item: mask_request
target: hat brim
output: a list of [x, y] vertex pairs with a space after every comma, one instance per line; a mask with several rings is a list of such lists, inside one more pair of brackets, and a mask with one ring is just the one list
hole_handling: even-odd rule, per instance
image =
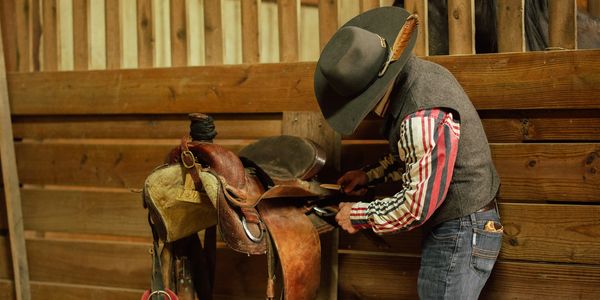
[[[378, 78], [365, 90], [358, 95], [347, 97], [340, 95], [329, 85], [327, 80], [320, 70], [318, 62], [314, 76], [314, 85], [315, 95], [323, 115], [333, 129], [344, 135], [349, 135], [353, 133], [360, 123], [375, 106], [384, 95], [389, 85], [393, 83], [410, 56], [416, 42], [417, 29], [413, 32], [407, 48], [403, 52], [398, 60], [390, 64], [384, 75]], [[355, 17], [341, 27], [356, 26], [377, 34], [384, 38], [391, 47], [395, 40], [397, 35], [410, 14], [402, 8], [389, 6], [373, 9]]]

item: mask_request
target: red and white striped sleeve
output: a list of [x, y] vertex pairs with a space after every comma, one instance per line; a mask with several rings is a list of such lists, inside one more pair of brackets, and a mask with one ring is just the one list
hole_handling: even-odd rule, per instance
[[452, 178], [453, 170], [457, 152], [460, 133], [460, 125], [453, 117], [452, 113], [439, 109], [430, 109], [419, 111], [406, 117], [400, 127], [400, 137], [398, 145], [400, 159], [405, 162], [406, 168], [402, 176], [402, 189], [392, 197], [384, 198], [368, 203], [359, 202], [353, 205], [351, 215], [352, 224], [357, 228], [371, 228], [377, 233], [382, 234], [408, 230], [418, 227], [426, 221], [443, 202]]

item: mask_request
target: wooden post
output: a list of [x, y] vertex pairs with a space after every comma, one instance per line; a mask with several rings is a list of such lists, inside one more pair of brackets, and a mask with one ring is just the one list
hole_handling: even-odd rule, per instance
[[16, 10], [15, 5], [15, 0], [7, 0], [3, 1], [0, 1], [0, 19], [3, 30], [2, 35], [2, 42], [4, 43], [5, 47], [4, 51], [6, 56], [6, 71], [11, 72], [17, 71], [18, 66], [17, 57], [17, 38], [16, 34], [17, 30], [15, 30], [16, 26], [15, 13]]
[[427, 0], [405, 0], [405, 9], [411, 13], [416, 13], [419, 17], [419, 21], [417, 41], [414, 49], [414, 53], [418, 56], [429, 56], [428, 30], [428, 4]]
[[573, 49], [577, 48], [576, 4], [576, 0], [563, 0], [559, 1], [548, 1], [549, 19], [548, 29], [549, 43], [549, 47], [552, 48]]
[[58, 70], [58, 27], [57, 0], [48, 0], [42, 2], [43, 20], [44, 27], [43, 30], [43, 59], [43, 71], [54, 71]]
[[138, 68], [148, 68], [153, 66], [154, 54], [154, 44], [153, 40], [154, 34], [154, 30], [151, 0], [137, 0], [137, 29], [138, 51]]
[[174, 67], [187, 65], [187, 59], [188, 45], [187, 40], [186, 9], [185, 0], [170, 0], [170, 30], [171, 52], [171, 65]]
[[0, 37], [0, 155], [5, 194], [5, 198], [13, 266], [15, 290], [17, 300], [27, 300], [31, 299], [28, 267], [27, 254], [24, 233], [22, 210], [16, 161], [13, 136], [10, 107], [8, 93], [4, 54], [2, 39]]
[[29, 27], [31, 31], [29, 37], [29, 50], [31, 66], [30, 65], [31, 71], [40, 71], [40, 52], [42, 36], [41, 22], [40, 9], [40, 2], [36, 1], [31, 1], [29, 5]]
[[298, 31], [298, 16], [300, 3], [299, 0], [277, 0], [278, 10], [279, 40], [279, 46], [280, 62], [297, 62], [299, 57], [298, 40], [299, 36]]
[[88, 28], [89, 18], [89, 0], [73, 0], [73, 40], [74, 62], [74, 70], [87, 70], [89, 65], [89, 32]]
[[242, 32], [242, 59], [243, 63], [257, 63], [260, 61], [259, 38], [259, 14], [260, 0], [241, 0]]
[[[319, 175], [322, 182], [332, 182], [337, 179], [340, 169], [340, 160], [341, 136], [332, 129], [327, 123], [320, 112], [284, 112], [282, 123], [282, 134], [299, 136], [308, 138], [312, 140], [323, 147], [327, 153], [327, 163], [323, 171]], [[330, 233], [321, 235], [321, 247], [322, 251], [321, 262], [321, 284], [317, 299], [321, 300], [328, 299], [337, 299], [338, 281], [338, 260], [339, 232], [335, 230]]]
[[474, 0], [448, 0], [448, 22], [449, 44], [449, 55], [462, 54], [475, 54], [475, 34], [474, 23], [475, 19], [474, 14]]
[[524, 0], [497, 0], [497, 20], [498, 52], [526, 52], [524, 21]]
[[591, 15], [596, 17], [600, 17], [600, 0], [588, 0], [588, 10]]
[[360, 0], [360, 12], [364, 12], [367, 11], [371, 9], [380, 7], [380, 1], [378, 0]]
[[205, 65], [223, 64], [223, 33], [221, 4], [221, 0], [212, 0], [210, 1], [204, 1], [204, 19], [205, 41]]
[[323, 48], [333, 35], [336, 31], [338, 27], [338, 0], [327, 0], [325, 1], [319, 1], [318, 14], [319, 12], [319, 43], [321, 51]]
[[16, 27], [15, 29], [17, 33], [16, 35], [17, 53], [17, 71], [22, 72], [29, 72], [31, 64], [29, 59], [31, 58], [29, 48], [30, 25], [29, 18], [29, 0], [17, 0], [15, 6], [16, 11], [15, 12]]
[[118, 69], [121, 67], [122, 51], [122, 44], [121, 40], [122, 38], [120, 14], [119, 0], [106, 0], [105, 11], [106, 37], [106, 63], [107, 69]]

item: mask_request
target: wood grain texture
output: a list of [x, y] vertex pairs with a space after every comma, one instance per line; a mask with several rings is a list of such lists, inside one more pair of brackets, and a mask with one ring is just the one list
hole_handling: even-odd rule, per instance
[[[596, 266], [511, 262], [502, 261], [497, 263], [490, 279], [481, 295], [481, 299], [542, 299], [546, 298], [557, 299], [594, 299], [600, 291], [600, 268]], [[340, 299], [417, 299], [416, 280], [419, 264], [418, 258], [409, 257], [379, 256], [362, 255], [358, 254], [340, 254], [341, 267], [340, 272], [341, 283], [340, 288]]]
[[127, 191], [109, 191], [77, 189], [57, 188], [26, 188], [21, 190], [23, 197], [24, 225], [26, 230], [58, 232], [64, 232], [124, 236], [131, 236], [152, 237], [147, 220], [147, 211], [142, 207], [141, 194]]
[[299, 34], [298, 31], [298, 19], [300, 6], [298, 0], [277, 0], [278, 13], [279, 43], [279, 62], [294, 62], [298, 61], [299, 54], [298, 43]]
[[86, 70], [89, 68], [90, 58], [90, 36], [88, 27], [89, 23], [89, 0], [77, 0], [73, 2], [73, 37], [74, 59], [74, 70]]
[[[501, 219], [505, 232], [500, 258], [504, 260], [562, 263], [571, 263], [595, 265], [600, 265], [600, 220], [598, 216], [600, 212], [600, 207], [579, 205], [539, 204], [500, 203]], [[421, 251], [422, 230], [416, 230], [383, 236], [390, 248], [384, 248], [361, 235], [354, 235], [342, 234], [340, 240], [340, 249], [356, 251], [366, 251], [370, 253], [393, 253], [394, 255], [419, 256]]]
[[1, 166], [7, 218], [12, 259], [16, 299], [30, 300], [31, 296], [30, 292], [28, 260], [25, 242], [23, 225], [22, 206], [19, 188], [19, 176], [16, 161], [15, 149], [12, 128], [9, 98], [7, 88], [6, 70], [4, 59], [4, 49], [0, 38], [0, 129], [0, 156], [2, 160]]
[[428, 22], [428, 0], [411, 0], [409, 1], [405, 1], [404, 7], [408, 12], [416, 14], [419, 16], [419, 20], [417, 40], [413, 51], [415, 55], [420, 56], [429, 56], [429, 45]]
[[498, 47], [498, 52], [522, 52], [526, 51], [525, 34], [524, 17], [525, 5], [524, 0], [499, 0], [496, 4]]
[[242, 59], [243, 63], [258, 63], [260, 60], [259, 33], [259, 13], [260, 1], [256, 0], [241, 0], [242, 44]]
[[4, 45], [5, 63], [7, 72], [13, 72], [17, 71], [18, 67], [17, 33], [16, 26], [16, 0], [7, 0], [3, 1], [0, 1], [0, 19], [2, 30], [2, 41]]
[[[492, 157], [501, 179], [500, 198], [504, 200], [537, 201], [599, 202], [600, 188], [598, 172], [599, 166], [599, 143], [545, 143], [543, 144], [491, 144]], [[387, 141], [375, 141], [368, 144], [361, 142], [343, 142], [342, 147], [342, 171], [359, 168], [374, 161], [389, 151]]]
[[120, 9], [119, 0], [106, 0], [105, 5], [106, 42], [106, 65], [107, 69], [118, 69], [121, 67], [122, 53], [122, 38], [120, 14]]
[[57, 0], [42, 1], [43, 31], [43, 71], [57, 71], [58, 69], [58, 11]]
[[30, 24], [30, 0], [16, 0], [15, 5], [15, 14], [14, 12], [15, 20], [16, 41], [17, 57], [17, 66], [16, 70], [19, 72], [28, 72], [32, 70], [31, 57], [29, 44], [31, 31]]
[[[338, 0], [327, 0], [325, 1], [319, 1], [318, 13], [319, 15], [319, 42], [321, 51], [339, 27], [338, 22]], [[361, 1], [361, 5], [362, 5], [364, 1]]]
[[[70, 141], [44, 142], [25, 142], [16, 145], [17, 159], [21, 162], [31, 158], [31, 163], [19, 163], [20, 182], [24, 184], [92, 186], [141, 189], [147, 175], [156, 167], [162, 164], [166, 154], [174, 147], [178, 145], [178, 140], [162, 142], [155, 140], [148, 140], [136, 142], [102, 141], [92, 141], [74, 140]], [[222, 145], [235, 152], [253, 140], [233, 140], [232, 143]]]
[[[600, 117], [600, 110], [533, 110], [527, 111], [521, 110], [481, 111], [479, 113], [489, 142], [496, 143], [532, 142], [555, 141], [574, 141], [595, 142], [600, 141]], [[351, 136], [345, 136], [344, 140], [382, 140], [383, 138], [379, 132], [383, 121], [366, 118]]]
[[[60, 116], [38, 117], [20, 117], [13, 120], [14, 135], [19, 139], [32, 139], [36, 140], [47, 139], [135, 139], [139, 138], [150, 139], [178, 139], [189, 131], [189, 118], [185, 115], [141, 115], [139, 116], [75, 116], [66, 118]], [[263, 137], [281, 135], [281, 114], [210, 114], [215, 120], [215, 126], [218, 132], [217, 139], [255, 139]]]
[[35, 1], [31, 1], [29, 4], [29, 27], [31, 31], [29, 37], [29, 50], [31, 66], [31, 71], [41, 71], [41, 64], [40, 60], [42, 39], [41, 12], [41, 7], [40, 9], [41, 2]]
[[138, 68], [151, 68], [154, 64], [154, 30], [153, 13], [151, 0], [137, 0], [136, 8], [137, 10], [137, 24]]
[[151, 258], [149, 254], [150, 244], [136, 243], [117, 243], [94, 241], [79, 241], [34, 239], [27, 241], [32, 281], [58, 282], [70, 284], [98, 285], [124, 288], [143, 289], [148, 288], [151, 264]]
[[375, 8], [380, 7], [380, 1], [378, 0], [360, 0], [360, 11], [363, 12]]
[[187, 64], [188, 50], [186, 16], [186, 9], [185, 0], [170, 0], [170, 29], [171, 51], [171, 66], [186, 66]]
[[565, 0], [561, 1], [548, 1], [548, 13], [549, 17], [548, 22], [548, 43], [549, 47], [554, 47], [564, 49], [577, 49], [577, 8], [575, 0]]
[[593, 16], [600, 17], [600, 1], [598, 0], [588, 0], [588, 9], [589, 13]]
[[222, 0], [214, 0], [212, 1], [204, 1], [204, 17], [205, 51], [205, 61], [206, 65], [214, 65], [223, 63], [223, 51], [224, 53], [223, 39], [222, 10], [221, 11], [222, 4]]
[[474, 28], [475, 17], [474, 13], [475, 5], [474, 0], [448, 0], [448, 28], [449, 50], [450, 55], [463, 54], [475, 54], [475, 26]]
[[[318, 110], [313, 91], [313, 77], [315, 62], [303, 63], [197, 67], [142, 70], [114, 70], [87, 72], [47, 72], [32, 74], [11, 73], [8, 78], [13, 114], [107, 114], [154, 113], [163, 114], [196, 112], [200, 106], [205, 113], [222, 112], [269, 112]], [[597, 71], [600, 66], [600, 49], [562, 52], [545, 52], [450, 57], [432, 56], [427, 59], [445, 66], [456, 76], [478, 110], [511, 109], [600, 109], [600, 77]]]

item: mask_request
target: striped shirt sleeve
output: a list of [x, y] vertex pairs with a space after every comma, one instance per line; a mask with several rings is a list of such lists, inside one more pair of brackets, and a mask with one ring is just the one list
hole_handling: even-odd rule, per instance
[[360, 202], [353, 205], [351, 215], [351, 222], [355, 228], [372, 228], [374, 232], [381, 234], [410, 230], [423, 224], [435, 211], [442, 203], [446, 195], [451, 179], [457, 152], [460, 133], [460, 124], [454, 120], [451, 112], [446, 112], [440, 109], [432, 109], [419, 111], [406, 117], [400, 125], [400, 139], [398, 143], [399, 157], [405, 164], [405, 169], [402, 175], [402, 189], [393, 196], [366, 203]]

